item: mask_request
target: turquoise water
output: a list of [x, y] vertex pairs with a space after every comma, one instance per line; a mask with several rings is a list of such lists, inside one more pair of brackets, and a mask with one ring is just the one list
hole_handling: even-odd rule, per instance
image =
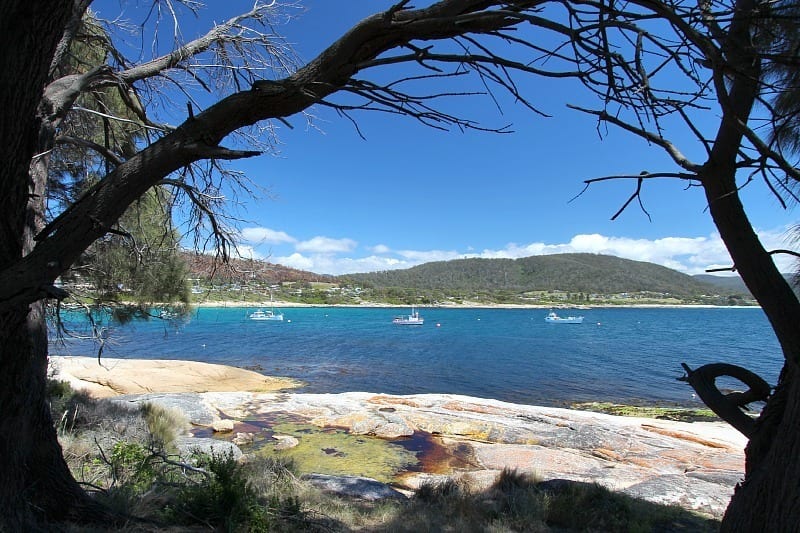
[[[586, 320], [581, 325], [545, 324], [546, 309], [467, 309], [421, 308], [425, 326], [395, 326], [390, 319], [408, 309], [376, 308], [284, 308], [285, 322], [256, 322], [247, 320], [248, 308], [199, 308], [184, 322], [153, 320], [106, 326], [103, 357], [184, 359], [258, 368], [267, 375], [295, 377], [307, 383], [304, 392], [370, 391], [395, 394], [452, 393], [539, 405], [559, 405], [574, 401], [598, 401], [697, 404], [688, 385], [675, 379], [682, 375], [681, 361], [693, 368], [709, 362], [728, 362], [748, 367], [774, 385], [780, 369], [780, 350], [763, 312], [757, 308], [624, 309], [600, 308], [581, 311]], [[61, 355], [96, 355], [97, 346], [84, 340], [69, 339], [51, 344], [51, 353]], [[80, 329], [83, 324], [76, 318], [71, 325]]]

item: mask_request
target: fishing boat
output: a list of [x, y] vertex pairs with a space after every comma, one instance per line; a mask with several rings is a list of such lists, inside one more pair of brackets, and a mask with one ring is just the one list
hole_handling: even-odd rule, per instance
[[556, 312], [552, 311], [544, 318], [547, 323], [572, 324], [581, 324], [585, 318], [582, 316], [567, 316], [563, 317], [559, 316]]
[[424, 325], [424, 318], [422, 318], [416, 308], [412, 306], [411, 313], [408, 315], [404, 315], [396, 316], [392, 321], [393, 324], [402, 325]]

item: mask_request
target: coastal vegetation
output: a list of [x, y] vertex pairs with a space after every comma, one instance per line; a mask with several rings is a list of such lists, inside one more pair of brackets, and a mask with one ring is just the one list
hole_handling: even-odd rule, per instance
[[[711, 216], [738, 272], [767, 317], [781, 347], [784, 366], [777, 387], [736, 396], [715, 396], [723, 418], [740, 411], [743, 400], [767, 400], [757, 423], [749, 430], [745, 479], [738, 486], [721, 526], [724, 531], [792, 530], [800, 517], [800, 368], [800, 301], [773, 261], [774, 254], [798, 255], [792, 250], [766, 250], [749, 219], [741, 189], [762, 181], [782, 207], [796, 203], [800, 171], [796, 165], [797, 57], [800, 15], [796, 1], [724, 0], [716, 3], [663, 0], [589, 4], [567, 0], [509, 2], [444, 0], [417, 8], [404, 1], [358, 23], [310, 63], [302, 64], [273, 29], [279, 19], [288, 19], [279, 2], [261, 3], [185, 43], [180, 18], [192, 18], [196, 2], [185, 2], [188, 12], [153, 8], [135, 34], [143, 39], [132, 58], [86, 24], [90, 0], [8, 0], [0, 13], [0, 71], [11, 74], [0, 85], [0, 106], [5, 114], [0, 131], [0, 185], [0, 343], [0, 453], [2, 526], [10, 531], [40, 529], [54, 523], [121, 524], [123, 516], [89, 495], [66, 465], [46, 395], [47, 330], [44, 311], [46, 299], [62, 301], [68, 294], [55, 284], [99, 238], [123, 232], [118, 221], [148, 190], [163, 186], [170, 190], [170, 206], [197, 247], [228, 258], [236, 219], [225, 207], [227, 199], [252, 192], [248, 180], [222, 163], [258, 155], [276, 146], [275, 128], [321, 104], [350, 119], [361, 110], [408, 117], [430, 127], [505, 133], [507, 128], [478, 124], [468, 117], [468, 108], [441, 101], [473, 94], [438, 84], [475, 75], [477, 92], [502, 91], [519, 105], [536, 112], [536, 83], [517, 83], [513, 77], [570, 80], [598, 99], [570, 108], [596, 120], [598, 132], [614, 127], [669, 157], [671, 168], [660, 170], [623, 169], [612, 175], [587, 178], [587, 187], [612, 179], [631, 183], [631, 192], [614, 217], [638, 202], [651, 179], [671, 178], [702, 189]], [[51, 156], [63, 144], [89, 147], [99, 155], [96, 181], [65, 205], [52, 205]], [[80, 98], [111, 90], [125, 103], [125, 117], [107, 105], [101, 113], [102, 137], [69, 135], [68, 122], [86, 114], [97, 116]], [[137, 144], [112, 142], [110, 121], [124, 121], [141, 131]], [[70, 66], [75, 42], [101, 44], [97, 60]], [[166, 113], [178, 126], [157, 119], [161, 103], [177, 101], [163, 92], [165, 80], [179, 89], [179, 103]], [[151, 42], [175, 42], [175, 50], [144, 60]], [[238, 500], [227, 500], [224, 484], [213, 492], [239, 510]], [[175, 28], [175, 35], [160, 39], [159, 28]], [[119, 448], [120, 457], [139, 457], [133, 450]], [[222, 478], [240, 480], [221, 464]], [[685, 134], [668, 139], [676, 126]], [[575, 495], [572, 506], [585, 504]], [[109, 26], [122, 30], [117, 18]]]

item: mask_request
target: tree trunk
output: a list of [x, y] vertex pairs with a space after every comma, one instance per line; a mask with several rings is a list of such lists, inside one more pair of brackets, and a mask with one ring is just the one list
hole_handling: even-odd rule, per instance
[[0, 468], [4, 482], [0, 483], [0, 507], [3, 511], [0, 526], [4, 525], [8, 531], [23, 531], [43, 522], [64, 521], [90, 521], [92, 517], [104, 516], [102, 509], [88, 497], [72, 476], [64, 460], [51, 417], [46, 391], [47, 365], [47, 340], [43, 317], [44, 305], [40, 302], [31, 305], [28, 313], [24, 309], [0, 315], [0, 361], [3, 369], [0, 378]]
[[[783, 370], [780, 388], [763, 412], [759, 420], [761, 439], [753, 438], [747, 448], [747, 471], [744, 481], [738, 485], [724, 518], [721, 531], [726, 532], [768, 531], [773, 532], [797, 531], [800, 524], [800, 491], [798, 484], [800, 474], [800, 428], [797, 423], [800, 418], [800, 391], [797, 365], [787, 363]], [[758, 455], [758, 462], [753, 460]]]
[[[735, 165], [709, 164], [703, 177], [703, 184], [715, 224], [732, 257], [735, 267], [767, 316], [779, 342], [785, 362], [777, 387], [761, 414], [746, 449], [745, 479], [737, 488], [723, 520], [722, 531], [740, 532], [747, 531], [796, 531], [800, 522], [800, 445], [800, 388], [798, 384], [800, 351], [800, 303], [788, 283], [776, 267], [770, 254], [763, 248], [748, 219], [741, 203], [735, 181]], [[729, 124], [729, 130], [720, 134], [717, 141], [739, 128]]]
[[[0, 314], [0, 474], [0, 530], [17, 531], [31, 530], [38, 524], [69, 519], [83, 521], [92, 516], [101, 517], [106, 514], [85, 493], [72, 476], [64, 460], [50, 413], [47, 395], [47, 337], [43, 301], [17, 305]], [[0, 125], [0, 211], [3, 215], [0, 227], [0, 270], [18, 262], [33, 246], [33, 236], [41, 224], [45, 180], [30, 178], [29, 169], [39, 146], [41, 121], [36, 118], [55, 49], [73, 9], [72, 0], [11, 0], [3, 2], [0, 14], [0, 71], [6, 73], [0, 82], [0, 108], [5, 113]]]
[[759, 83], [763, 75], [752, 37], [755, 21], [752, 15], [757, 7], [753, 0], [738, 0], [725, 45], [727, 57], [735, 73], [726, 79], [719, 72], [715, 81], [723, 106], [723, 117], [709, 158], [700, 177], [712, 217], [740, 275], [768, 318], [780, 345], [785, 362], [778, 385], [761, 414], [746, 449], [745, 479], [737, 487], [722, 523], [722, 530], [734, 532], [765, 531], [797, 531], [800, 522], [800, 393], [798, 361], [800, 357], [800, 302], [775, 265], [771, 255], [764, 249], [750, 223], [740, 199], [736, 181], [737, 165], [743, 134], [740, 124], [747, 122], [759, 92]]

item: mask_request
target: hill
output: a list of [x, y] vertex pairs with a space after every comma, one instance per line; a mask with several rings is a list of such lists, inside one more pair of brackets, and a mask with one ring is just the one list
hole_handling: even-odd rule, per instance
[[183, 252], [183, 257], [189, 269], [191, 277], [204, 281], [212, 279], [219, 283], [243, 283], [252, 281], [263, 284], [277, 284], [285, 282], [332, 282], [334, 277], [295, 269], [261, 260], [251, 259], [239, 259], [231, 258], [227, 264], [211, 255]]
[[[746, 286], [740, 276], [721, 276], [705, 274], [692, 276], [696, 279], [704, 283], [708, 283], [718, 287], [721, 289], [746, 295], [750, 295], [749, 289]], [[796, 293], [800, 296], [800, 283], [798, 283], [798, 279], [795, 275], [784, 273], [783, 276], [791, 286], [792, 285]]]
[[226, 265], [211, 256], [186, 253], [184, 257], [195, 280], [192, 291], [212, 299], [231, 299], [264, 298], [267, 288], [278, 299], [305, 303], [328, 304], [360, 304], [374, 302], [402, 305], [421, 302], [472, 302], [518, 304], [580, 304], [589, 303], [624, 304], [632, 302], [729, 305], [754, 303], [745, 288], [722, 276], [700, 277], [693, 277], [656, 264], [597, 254], [559, 254], [513, 259], [491, 259], [473, 258], [427, 263], [407, 269], [333, 276], [317, 274], [259, 260], [233, 259]]
[[738, 275], [732, 276], [721, 276], [709, 274], [700, 274], [693, 276], [696, 280], [713, 285], [725, 290], [739, 292], [743, 294], [749, 294], [749, 291], [743, 281]]
[[578, 253], [535, 256], [517, 259], [490, 259], [472, 258], [422, 264], [409, 269], [340, 276], [339, 279], [377, 288], [401, 287], [424, 290], [435, 289], [447, 292], [472, 291], [476, 290], [525, 292], [530, 291], [564, 291], [594, 294], [610, 294], [644, 292], [667, 294], [682, 299], [711, 294], [741, 294], [736, 290], [728, 290], [696, 279], [691, 276], [656, 264], [625, 259], [606, 255]]

